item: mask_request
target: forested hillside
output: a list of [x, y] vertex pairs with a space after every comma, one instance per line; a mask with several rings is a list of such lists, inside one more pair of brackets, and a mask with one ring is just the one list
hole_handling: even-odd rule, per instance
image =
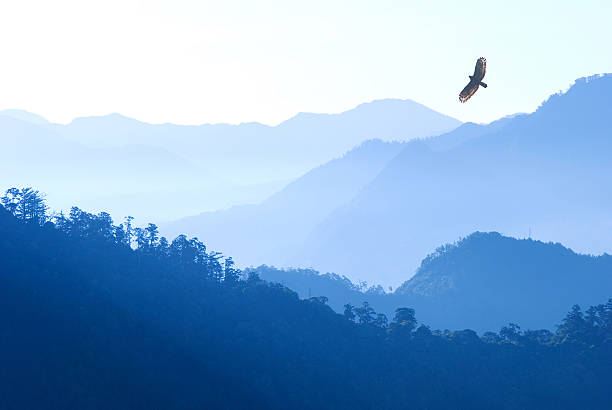
[[558, 243], [545, 243], [529, 239], [515, 239], [498, 234], [477, 232], [455, 243], [441, 246], [423, 260], [416, 274], [392, 292], [384, 292], [382, 287], [370, 287], [351, 282], [348, 278], [333, 274], [322, 275], [313, 270], [297, 269], [280, 270], [265, 265], [252, 270], [265, 279], [283, 284], [299, 293], [303, 297], [326, 295], [329, 299], [329, 305], [341, 313], [346, 303], [359, 305], [366, 300], [377, 310], [390, 315], [399, 306], [410, 306], [415, 308], [426, 323], [438, 328], [469, 328], [481, 332], [497, 329], [509, 322], [521, 323], [524, 327], [553, 329], [565, 311], [574, 303], [587, 306], [608, 298], [612, 291], [612, 255], [595, 256], [578, 254]]
[[93, 215], [74, 207], [69, 215], [47, 215], [43, 199], [35, 190], [12, 190], [1, 199], [6, 211], [0, 207], [0, 320], [3, 324], [0, 334], [0, 407], [4, 409], [134, 409], [138, 408], [189, 409], [203, 408], [296, 409], [328, 408], [341, 409], [446, 409], [605, 408], [609, 403], [609, 375], [612, 368], [612, 301], [583, 311], [575, 306], [556, 331], [522, 331], [514, 323], [480, 338], [472, 330], [437, 331], [418, 323], [411, 308], [398, 308], [392, 321], [369, 306], [346, 306], [344, 314], [335, 314], [322, 297], [303, 299], [282, 285], [269, 284], [252, 274], [245, 278], [233, 265], [231, 260], [207, 249], [201, 241], [180, 236], [170, 242], [159, 236], [153, 223], [143, 229], [131, 226], [131, 220], [115, 226], [107, 213]]

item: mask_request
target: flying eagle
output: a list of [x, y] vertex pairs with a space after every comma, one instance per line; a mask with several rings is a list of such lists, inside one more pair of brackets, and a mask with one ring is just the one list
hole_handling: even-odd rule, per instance
[[463, 103], [470, 99], [475, 93], [478, 90], [479, 86], [487, 87], [486, 83], [482, 82], [486, 72], [486, 60], [484, 57], [480, 57], [476, 63], [474, 74], [470, 77], [469, 75], [470, 81], [466, 86], [461, 92], [459, 96], [460, 103]]

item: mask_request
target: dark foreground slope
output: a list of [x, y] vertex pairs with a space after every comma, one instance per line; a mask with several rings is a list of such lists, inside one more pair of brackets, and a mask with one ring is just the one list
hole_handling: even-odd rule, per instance
[[0, 324], [0, 409], [143, 409], [250, 408], [254, 409], [319, 408], [350, 409], [523, 408], [605, 408], [609, 394], [608, 374], [611, 370], [612, 304], [601, 306], [584, 317], [581, 312], [573, 312], [558, 333], [520, 333], [513, 327], [480, 340], [472, 331], [433, 333], [424, 326], [414, 331], [414, 316], [405, 310], [389, 325], [371, 312], [358, 311], [359, 323], [332, 312], [321, 299], [302, 300], [283, 286], [270, 285], [254, 277], [238, 282], [230, 264], [222, 267], [215, 255], [206, 252], [201, 243], [180, 237], [169, 244], [160, 240], [141, 240], [137, 252], [123, 244], [121, 227], [112, 227], [104, 215], [94, 216], [74, 210], [70, 217], [44, 226], [23, 222], [0, 210]]

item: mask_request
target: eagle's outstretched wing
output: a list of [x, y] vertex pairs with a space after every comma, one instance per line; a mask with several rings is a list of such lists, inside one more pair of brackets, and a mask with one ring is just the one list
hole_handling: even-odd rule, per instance
[[479, 82], [484, 78], [486, 71], [486, 58], [482, 57], [481, 57], [477, 60], [474, 73], [474, 79]]
[[479, 82], [474, 79], [472, 79], [465, 87], [461, 92], [459, 96], [459, 99], [461, 103], [463, 103], [470, 99], [478, 89], [479, 87]]

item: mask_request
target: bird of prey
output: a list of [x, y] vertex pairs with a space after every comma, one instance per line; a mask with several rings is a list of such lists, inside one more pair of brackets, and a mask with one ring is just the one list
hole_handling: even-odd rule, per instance
[[469, 75], [470, 81], [466, 86], [461, 92], [459, 96], [460, 103], [463, 103], [470, 99], [475, 93], [478, 90], [479, 86], [487, 87], [486, 83], [482, 82], [486, 72], [486, 60], [484, 57], [480, 57], [476, 63], [474, 74], [470, 77]]

